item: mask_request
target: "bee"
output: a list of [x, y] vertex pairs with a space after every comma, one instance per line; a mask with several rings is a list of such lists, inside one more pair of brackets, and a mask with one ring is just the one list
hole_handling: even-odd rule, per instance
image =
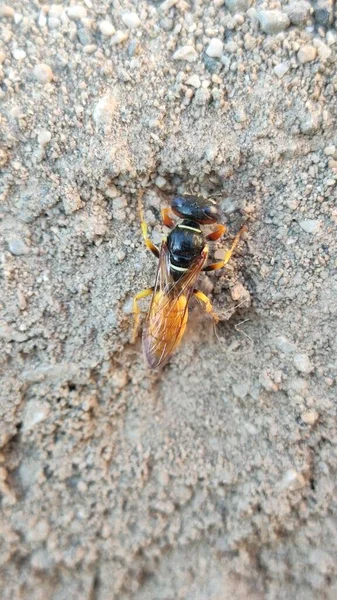
[[[145, 359], [150, 368], [157, 369], [165, 365], [182, 340], [187, 325], [189, 302], [193, 296], [202, 302], [207, 313], [218, 323], [219, 317], [214, 310], [208, 297], [195, 287], [200, 274], [222, 268], [227, 264], [242, 234], [247, 229], [244, 225], [234, 238], [231, 248], [226, 253], [223, 260], [206, 265], [209, 251], [206, 241], [216, 241], [227, 231], [225, 225], [218, 223], [220, 219], [220, 211], [215, 201], [192, 195], [177, 196], [172, 199], [171, 208], [163, 208], [161, 212], [163, 224], [172, 230], [163, 240], [159, 249], [149, 238], [141, 204], [142, 192], [139, 197], [142, 236], [146, 246], [159, 260], [154, 286], [140, 292], [134, 297], [133, 310], [135, 321], [134, 338], [139, 330], [140, 312], [138, 301], [152, 294], [152, 301], [143, 327], [142, 342]], [[205, 236], [202, 230], [202, 225], [215, 225], [214, 231]], [[170, 215], [171, 211], [182, 220], [176, 224]]]

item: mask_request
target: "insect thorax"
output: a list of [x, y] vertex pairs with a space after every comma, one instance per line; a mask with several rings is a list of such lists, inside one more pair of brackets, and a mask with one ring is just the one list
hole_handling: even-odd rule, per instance
[[171, 231], [167, 239], [168, 250], [169, 252], [171, 272], [175, 280], [177, 279], [186, 272], [195, 258], [200, 255], [205, 245], [204, 237], [199, 225], [197, 222], [190, 220], [184, 220]]

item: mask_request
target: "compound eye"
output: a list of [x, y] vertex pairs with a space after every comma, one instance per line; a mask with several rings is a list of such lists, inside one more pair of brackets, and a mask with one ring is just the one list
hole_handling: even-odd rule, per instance
[[205, 206], [204, 211], [205, 215], [213, 222], [216, 222], [220, 221], [220, 211], [217, 205], [207, 205], [209, 206]]

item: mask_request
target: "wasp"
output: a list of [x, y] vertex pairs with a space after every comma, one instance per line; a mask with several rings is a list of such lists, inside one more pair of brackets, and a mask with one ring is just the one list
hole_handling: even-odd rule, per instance
[[[208, 297], [195, 287], [201, 272], [209, 272], [224, 267], [228, 262], [242, 234], [247, 229], [244, 225], [234, 238], [230, 249], [226, 252], [223, 260], [206, 265], [209, 252], [207, 241], [216, 241], [226, 232], [226, 225], [219, 224], [220, 211], [215, 201], [192, 195], [177, 196], [172, 199], [171, 208], [163, 208], [161, 212], [163, 224], [171, 229], [169, 235], [163, 239], [160, 248], [154, 245], [148, 236], [147, 224], [144, 220], [141, 199], [144, 191], [141, 191], [139, 205], [142, 235], [146, 246], [159, 260], [154, 286], [138, 293], [133, 299], [133, 311], [135, 319], [134, 337], [138, 332], [140, 316], [139, 300], [152, 294], [152, 301], [143, 327], [142, 340], [144, 356], [149, 367], [155, 369], [164, 366], [181, 341], [187, 325], [189, 302], [193, 296], [202, 302], [207, 313], [218, 323], [219, 317], [214, 310]], [[213, 231], [205, 236], [202, 230], [202, 225], [215, 225]], [[172, 217], [172, 212], [182, 220], [176, 224]]]

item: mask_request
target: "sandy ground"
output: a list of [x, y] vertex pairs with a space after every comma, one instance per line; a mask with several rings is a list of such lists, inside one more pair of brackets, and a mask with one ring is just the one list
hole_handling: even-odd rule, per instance
[[[0, 321], [1, 368], [0, 473], [1, 509], [0, 542], [1, 600], [120, 600], [335, 599], [337, 595], [336, 395], [337, 219], [337, 92], [335, 2], [250, 2], [246, 0], [127, 2], [90, 1], [43, 3], [36, 0], [18, 0], [0, 7], [1, 266]], [[175, 192], [197, 192], [220, 201], [231, 234], [246, 220], [249, 229], [228, 268], [203, 278], [202, 285], [223, 317], [216, 334], [201, 308], [195, 308], [181, 349], [161, 373], [150, 373], [144, 365], [139, 342], [132, 344], [131, 296], [154, 282], [156, 262], [141, 242], [136, 196], [145, 187], [145, 212], [152, 238], [157, 244], [164, 232], [159, 219], [160, 210]], [[222, 257], [231, 236], [213, 245], [216, 257]]]

